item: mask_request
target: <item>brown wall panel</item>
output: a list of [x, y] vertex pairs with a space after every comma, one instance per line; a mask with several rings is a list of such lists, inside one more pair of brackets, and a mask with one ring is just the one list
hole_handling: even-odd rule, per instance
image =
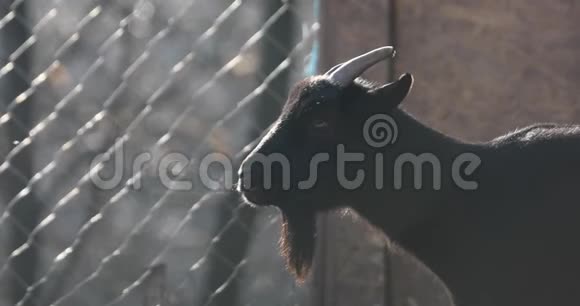
[[397, 47], [399, 51], [396, 66], [398, 72], [410, 71], [416, 76], [414, 89], [404, 107], [423, 121], [451, 135], [469, 140], [486, 140], [512, 129], [540, 121], [567, 122], [580, 121], [580, 25], [580, 4], [574, 1], [475, 1], [407, 0], [397, 2]]

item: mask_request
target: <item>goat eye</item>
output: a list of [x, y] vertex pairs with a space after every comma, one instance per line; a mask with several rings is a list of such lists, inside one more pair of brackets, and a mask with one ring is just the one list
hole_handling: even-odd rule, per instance
[[328, 126], [328, 122], [327, 122], [323, 120], [314, 120], [312, 124], [315, 128], [321, 128], [326, 127]]

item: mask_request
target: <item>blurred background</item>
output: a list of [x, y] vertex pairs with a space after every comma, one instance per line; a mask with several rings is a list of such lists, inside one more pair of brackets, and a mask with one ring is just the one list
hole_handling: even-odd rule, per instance
[[[462, 1], [332, 0], [0, 0], [0, 305], [449, 305], [442, 284], [409, 257], [391, 254], [380, 237], [362, 221], [334, 213], [319, 218], [321, 230], [314, 273], [306, 283], [299, 286], [285, 270], [283, 259], [278, 255], [279, 217], [275, 209], [255, 210], [244, 205], [231, 193], [209, 190], [197, 183], [190, 191], [172, 191], [161, 183], [155, 164], [172, 152], [188, 155], [190, 165], [176, 157], [172, 164], [182, 167], [173, 177], [195, 181], [199, 162], [208, 152], [219, 152], [238, 162], [279, 113], [289, 87], [297, 80], [326, 69], [344, 60], [381, 45], [395, 45], [398, 57], [392, 62], [379, 64], [365, 74], [374, 81], [387, 81], [406, 71], [415, 74], [415, 87], [403, 107], [422, 121], [450, 135], [469, 141], [482, 141], [535, 122], [578, 122], [580, 118], [579, 90], [580, 70], [580, 3], [562, 0], [530, 3], [522, 0], [467, 3]], [[90, 178], [91, 171], [106, 177], [115, 177], [117, 155], [129, 161], [146, 152], [152, 160], [135, 171], [130, 163], [123, 164], [120, 183], [105, 189], [97, 187]], [[224, 177], [223, 169], [215, 169], [214, 178]]]

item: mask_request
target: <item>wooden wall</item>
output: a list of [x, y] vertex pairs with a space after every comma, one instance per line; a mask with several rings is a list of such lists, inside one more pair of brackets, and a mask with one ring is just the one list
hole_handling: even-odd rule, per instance
[[493, 1], [406, 0], [397, 2], [397, 47], [399, 54], [396, 63], [397, 72], [410, 71], [416, 76], [415, 87], [405, 106], [407, 110], [429, 124], [453, 136], [474, 141], [488, 139], [512, 129], [540, 121], [571, 122], [580, 120], [580, 30], [580, 2], [565, 0], [533, 2], [523, 0]]

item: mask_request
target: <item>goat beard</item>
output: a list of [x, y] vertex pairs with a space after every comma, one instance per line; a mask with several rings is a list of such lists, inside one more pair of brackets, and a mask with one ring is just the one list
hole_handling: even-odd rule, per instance
[[303, 282], [308, 274], [311, 268], [313, 260], [315, 247], [316, 227], [316, 220], [314, 210], [295, 208], [286, 208], [282, 210], [282, 216], [283, 220], [282, 225], [280, 244], [282, 255], [286, 258], [286, 262], [288, 270], [293, 273], [299, 282]]

